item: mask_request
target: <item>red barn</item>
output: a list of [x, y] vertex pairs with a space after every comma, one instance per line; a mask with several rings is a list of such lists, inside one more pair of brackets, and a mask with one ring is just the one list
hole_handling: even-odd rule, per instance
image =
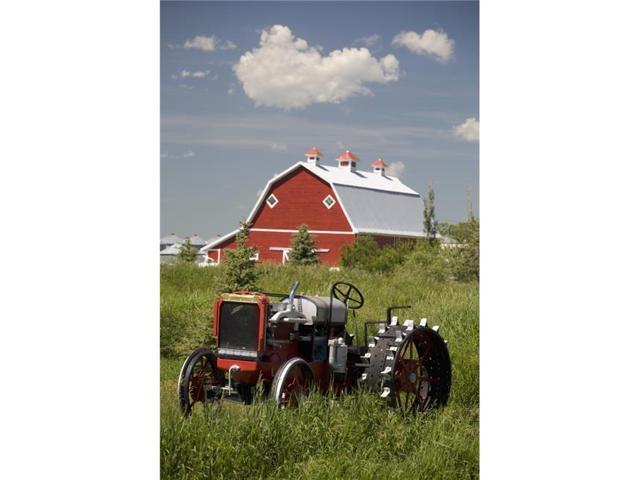
[[[373, 235], [380, 245], [399, 239], [422, 237], [423, 201], [419, 194], [405, 185], [397, 178], [386, 174], [387, 166], [381, 158], [372, 163], [372, 171], [356, 170], [358, 157], [348, 150], [337, 157], [338, 166], [325, 166], [319, 161], [322, 154], [318, 149], [314, 148], [306, 152], [307, 161], [297, 163], [270, 180], [247, 219], [251, 226], [247, 244], [258, 248], [257, 261], [284, 263], [288, 260], [288, 254], [293, 236], [301, 224], [306, 224], [314, 238], [316, 248], [321, 262], [332, 265], [338, 264], [342, 247], [353, 243], [359, 234]], [[212, 263], [217, 264], [224, 260], [224, 248], [234, 248], [237, 229], [203, 247], [202, 251], [207, 253]]]

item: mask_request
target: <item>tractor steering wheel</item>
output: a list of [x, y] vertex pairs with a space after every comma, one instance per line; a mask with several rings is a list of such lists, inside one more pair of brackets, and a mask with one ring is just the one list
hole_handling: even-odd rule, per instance
[[355, 310], [361, 308], [364, 304], [364, 297], [358, 288], [354, 285], [350, 283], [341, 281], [333, 284], [331, 291], [331, 296], [339, 300], [349, 307], [349, 309]]

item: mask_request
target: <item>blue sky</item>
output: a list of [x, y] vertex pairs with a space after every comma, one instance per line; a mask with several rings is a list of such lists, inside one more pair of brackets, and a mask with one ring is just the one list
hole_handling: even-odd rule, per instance
[[344, 147], [360, 156], [360, 169], [370, 169], [369, 164], [379, 156], [392, 165], [404, 183], [423, 194], [431, 181], [436, 195], [436, 215], [440, 221], [459, 221], [466, 217], [466, 191], [470, 191], [476, 214], [478, 203], [478, 145], [479, 111], [478, 4], [474, 2], [323, 2], [305, 3], [253, 2], [161, 2], [161, 233], [198, 234], [207, 238], [232, 230], [250, 211], [267, 179], [303, 158], [305, 150], [316, 145], [325, 155], [322, 161], [330, 166]]

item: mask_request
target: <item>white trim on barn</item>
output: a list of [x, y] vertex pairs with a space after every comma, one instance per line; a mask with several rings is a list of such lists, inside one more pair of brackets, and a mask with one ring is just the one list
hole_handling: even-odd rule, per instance
[[289, 253], [291, 249], [290, 247], [269, 247], [270, 252], [271, 251], [278, 251], [282, 252], [282, 264], [285, 264], [289, 259]]
[[[299, 231], [296, 229], [278, 229], [256, 228], [250, 228], [251, 231], [261, 232], [282, 233], [296, 233]], [[309, 233], [316, 234], [327, 234], [352, 235], [356, 232], [350, 231], [340, 231], [318, 230], [308, 230]]]
[[[277, 197], [272, 193], [266, 200], [266, 203], [269, 208], [273, 208], [277, 205], [279, 201]], [[273, 204], [271, 201], [272, 197], [273, 199]]]
[[[227, 240], [231, 237], [236, 235], [239, 230], [238, 228], [228, 234], [216, 239], [200, 249], [200, 252], [204, 253], [210, 250], [217, 245]], [[297, 233], [298, 229], [278, 229], [256, 228], [250, 228], [250, 231], [274, 233]], [[353, 235], [358, 232], [352, 231], [341, 231], [319, 230], [309, 230], [309, 233], [314, 234], [346, 235]]]
[[249, 215], [246, 220], [250, 223], [253, 218], [257, 212], [261, 204], [265, 201], [266, 197], [269, 192], [271, 187], [275, 182], [293, 171], [302, 165], [304, 168], [304, 163], [298, 162], [282, 172], [276, 175], [271, 179], [267, 183], [261, 194]]
[[239, 232], [239, 229], [236, 229], [231, 232], [225, 235], [215, 239], [214, 241], [204, 246], [199, 251], [203, 253], [207, 252], [213, 248], [213, 247], [222, 242], [225, 241], [234, 236]]
[[327, 209], [330, 209], [337, 203], [333, 196], [329, 194], [324, 198], [323, 203]]

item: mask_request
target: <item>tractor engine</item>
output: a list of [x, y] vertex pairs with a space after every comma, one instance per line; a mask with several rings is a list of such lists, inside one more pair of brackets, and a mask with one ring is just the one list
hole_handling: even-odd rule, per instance
[[268, 384], [274, 377], [279, 367], [292, 357], [300, 357], [312, 365], [321, 365], [324, 370], [328, 369], [336, 381], [342, 381], [347, 370], [347, 351], [352, 339], [346, 329], [348, 308], [346, 304], [333, 297], [295, 295], [296, 283], [288, 296], [251, 292], [239, 292], [224, 294], [217, 300], [213, 334], [217, 337], [217, 367], [226, 371], [228, 393], [238, 392], [248, 402], [255, 390], [254, 386], [260, 377]]

